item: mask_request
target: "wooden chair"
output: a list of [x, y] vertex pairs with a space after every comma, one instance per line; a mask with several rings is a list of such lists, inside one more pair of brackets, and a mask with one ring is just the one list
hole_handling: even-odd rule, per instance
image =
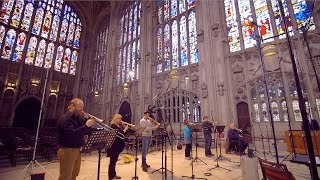
[[289, 170], [288, 172], [287, 166], [284, 164], [280, 164], [272, 162], [267, 161], [262, 159], [258, 157], [261, 168], [262, 173], [263, 177], [263, 180], [295, 180], [294, 176], [293, 175]]

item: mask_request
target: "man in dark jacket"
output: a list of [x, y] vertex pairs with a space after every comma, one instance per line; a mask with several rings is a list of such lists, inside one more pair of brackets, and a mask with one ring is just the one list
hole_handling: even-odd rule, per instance
[[71, 100], [68, 107], [68, 111], [62, 115], [58, 122], [58, 135], [59, 135], [58, 139], [59, 149], [57, 153], [58, 158], [60, 163], [60, 171], [59, 180], [75, 180], [78, 175], [80, 171], [81, 161], [81, 154], [80, 149], [84, 144], [84, 139], [85, 131], [90, 131], [90, 127], [95, 123], [93, 119], [86, 120], [82, 117], [83, 113], [84, 104], [81, 99], [76, 98]]
[[212, 130], [214, 127], [212, 123], [208, 121], [208, 116], [204, 116], [203, 119], [202, 125], [205, 141], [205, 155], [208, 156], [212, 156], [213, 154], [211, 153], [212, 137]]
[[231, 144], [236, 144], [239, 155], [242, 155], [247, 147], [248, 147], [248, 143], [242, 139], [239, 133], [239, 130], [237, 129], [235, 124], [233, 123], [231, 123], [229, 127], [230, 128], [227, 133], [228, 135], [229, 141], [230, 139], [230, 144], [233, 143]]

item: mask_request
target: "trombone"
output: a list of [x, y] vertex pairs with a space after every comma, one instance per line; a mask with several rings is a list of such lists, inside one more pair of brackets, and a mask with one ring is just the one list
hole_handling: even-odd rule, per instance
[[95, 120], [96, 124], [102, 128], [106, 130], [113, 131], [111, 130], [115, 130], [116, 132], [116, 136], [121, 139], [125, 139], [125, 135], [117, 130], [114, 129], [107, 125], [107, 124], [103, 123], [103, 121], [105, 121], [92, 115], [88, 113], [86, 113], [84, 112], [83, 114], [85, 118], [91, 119]]

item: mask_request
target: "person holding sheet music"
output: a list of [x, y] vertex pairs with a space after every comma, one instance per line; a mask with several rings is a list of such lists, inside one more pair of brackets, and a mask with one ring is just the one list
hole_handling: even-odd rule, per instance
[[84, 145], [85, 141], [84, 138], [85, 134], [89, 134], [93, 131], [90, 127], [96, 122], [92, 119], [87, 120], [82, 117], [83, 113], [84, 104], [82, 100], [78, 98], [75, 98], [70, 101], [68, 108], [68, 111], [61, 116], [58, 122], [58, 139], [59, 149], [57, 153], [57, 157], [59, 161], [60, 165], [59, 173], [59, 180], [75, 180], [78, 175], [80, 171], [81, 161], [81, 153], [80, 148]]
[[212, 130], [214, 127], [212, 123], [208, 121], [208, 116], [204, 116], [203, 119], [202, 125], [203, 131], [205, 142], [205, 156], [209, 157], [213, 155], [211, 151], [212, 139]]
[[[119, 138], [121, 137], [116, 136], [116, 138], [113, 143], [111, 147], [107, 149], [107, 156], [110, 157], [110, 160], [108, 172], [109, 180], [116, 179], [121, 179], [121, 177], [116, 175], [116, 170], [115, 172], [116, 165], [119, 155], [122, 151], [125, 145], [124, 139]], [[122, 117], [120, 114], [116, 114], [112, 117], [111, 124], [111, 128], [117, 130], [117, 133], [124, 134], [129, 128], [129, 126], [128, 125], [124, 127], [122, 125]]]
[[241, 156], [243, 155], [245, 150], [248, 146], [248, 143], [242, 139], [242, 137], [239, 132], [239, 129], [237, 129], [235, 123], [231, 123], [229, 126], [230, 129], [229, 129], [227, 133], [228, 135], [228, 137], [230, 141], [230, 143], [232, 143], [236, 144], [239, 155]]
[[144, 112], [144, 116], [143, 117], [140, 121], [140, 127], [145, 129], [142, 132], [142, 170], [145, 172], [147, 172], [150, 165], [147, 164], [146, 159], [146, 158], [151, 141], [152, 131], [160, 127], [160, 123], [157, 123], [157, 125], [154, 125], [150, 122], [152, 121], [156, 121], [150, 117], [151, 113], [151, 112], [147, 110], [147, 111]]

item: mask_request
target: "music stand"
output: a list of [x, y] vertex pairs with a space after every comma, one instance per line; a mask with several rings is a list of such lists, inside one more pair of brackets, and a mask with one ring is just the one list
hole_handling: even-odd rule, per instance
[[[194, 168], [193, 164], [196, 160], [196, 159], [201, 161], [202, 162], [207, 165], [206, 163], [199, 158], [197, 156], [197, 145], [198, 147], [197, 140], [197, 132], [201, 132], [202, 128], [202, 124], [200, 128], [200, 125], [194, 125], [192, 126], [191, 127], [191, 132], [195, 132], [196, 134], [196, 158], [195, 156], [194, 160], [192, 160], [191, 164], [190, 164], [192, 168], [192, 175], [190, 176], [181, 176], [184, 177], [194, 179], [202, 179], [207, 180], [207, 178], [203, 178], [195, 177], [194, 172]], [[191, 149], [191, 153], [192, 155], [192, 151]]]
[[101, 153], [102, 149], [106, 148], [106, 149], [111, 147], [116, 137], [117, 131], [115, 130], [107, 130], [109, 131], [104, 130], [104, 131], [93, 131], [87, 143], [83, 148], [82, 152], [88, 153], [92, 151], [98, 150], [99, 155], [98, 160], [98, 169], [97, 180], [99, 180], [100, 176], [100, 169]]
[[202, 130], [202, 124], [195, 124], [197, 125], [192, 125], [191, 128], [191, 132], [195, 132], [196, 136], [195, 138], [196, 140], [195, 147], [196, 145], [196, 155], [194, 159], [192, 161], [190, 165], [194, 162], [198, 161], [197, 160], [205, 164], [206, 165], [207, 165], [204, 161], [200, 159], [197, 155], [198, 139], [198, 135], [197, 137], [198, 132], [201, 132]]
[[145, 126], [144, 128], [140, 128], [136, 129], [134, 133], [133, 134], [135, 137], [135, 176], [131, 178], [135, 180], [138, 179], [137, 173], [137, 169], [138, 153], [138, 137], [141, 137], [142, 132], [145, 130]]
[[231, 162], [230, 160], [223, 156], [222, 157], [221, 146], [221, 135], [224, 130], [225, 126], [223, 126], [217, 125], [214, 132], [219, 134], [217, 139], [216, 137], [215, 140], [216, 138], [216, 154], [218, 154], [218, 150], [217, 146], [218, 140], [219, 139], [219, 142], [220, 154], [216, 159], [215, 161], [218, 163], [216, 164], [215, 167], [209, 169], [209, 171], [210, 171], [214, 169], [219, 168], [224, 169], [228, 171], [230, 171], [232, 170], [222, 167], [218, 164], [219, 159], [221, 159], [222, 161], [223, 158], [229, 161], [230, 162]]
[[[174, 173], [173, 172], [167, 169], [166, 164], [167, 158], [166, 151], [167, 153], [166, 139], [168, 136], [168, 132], [167, 134], [166, 128], [168, 124], [163, 124], [163, 127], [161, 127], [156, 130], [159, 135], [160, 133], [161, 141], [161, 147], [162, 153], [161, 160], [162, 158], [162, 163], [161, 167], [151, 172], [153, 174], [154, 172], [158, 172], [162, 174], [165, 173], [167, 172], [165, 171], [169, 171], [170, 173]], [[170, 140], [169, 138], [169, 143], [171, 144]]]

